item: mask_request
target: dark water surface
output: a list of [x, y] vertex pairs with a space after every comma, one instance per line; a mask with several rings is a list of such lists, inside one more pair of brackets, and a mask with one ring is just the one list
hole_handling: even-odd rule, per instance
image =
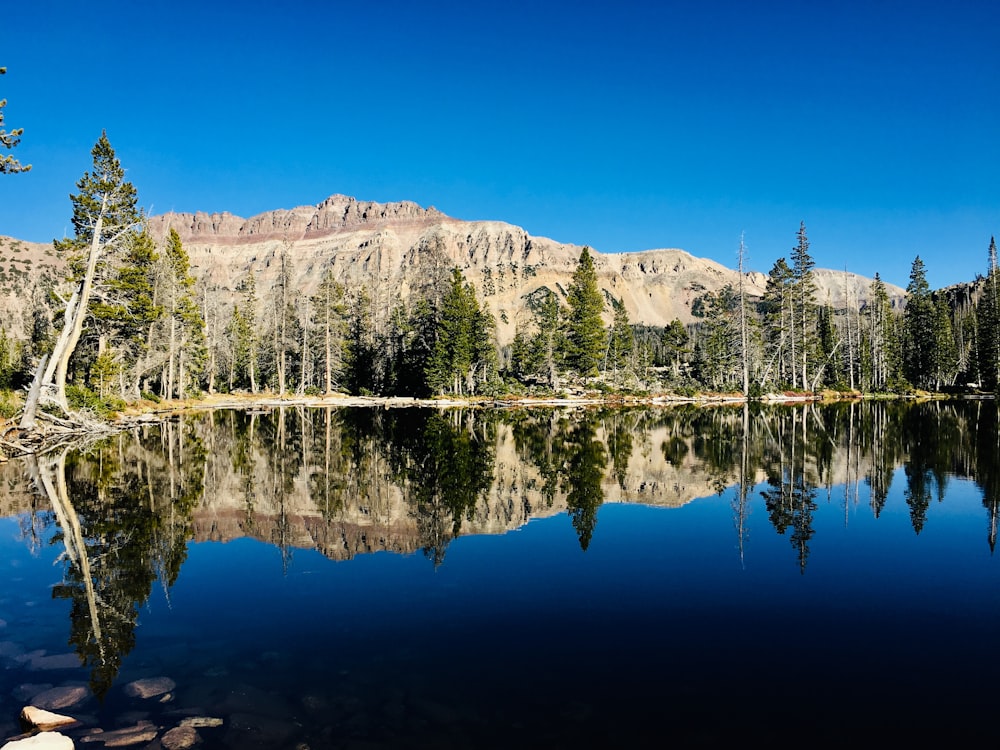
[[[755, 409], [568, 410], [284, 409], [258, 415], [229, 410], [136, 429], [97, 447], [4, 467], [0, 546], [0, 738], [19, 736], [18, 712], [53, 687], [86, 686], [83, 700], [55, 710], [82, 720], [65, 732], [81, 747], [104, 747], [96, 730], [145, 729], [136, 747], [170, 747], [168, 732], [192, 717], [217, 720], [195, 730], [205, 748], [574, 747], [716, 746], [752, 740], [799, 746], [827, 742], [996, 741], [1000, 561], [993, 551], [1000, 497], [998, 412], [992, 401], [920, 404], [884, 403]], [[130, 682], [167, 676], [174, 688], [150, 699], [130, 696]]]

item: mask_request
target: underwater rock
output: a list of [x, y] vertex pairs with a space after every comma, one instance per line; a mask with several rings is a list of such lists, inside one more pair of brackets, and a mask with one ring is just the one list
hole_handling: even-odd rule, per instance
[[59, 714], [30, 705], [23, 708], [20, 715], [21, 720], [27, 724], [43, 731], [65, 726], [79, 724], [78, 720], [72, 717]]
[[144, 699], [152, 698], [166, 694], [175, 689], [176, 683], [168, 677], [157, 677], [136, 680], [126, 685], [124, 689], [125, 693], [130, 697], [136, 697]]
[[12, 741], [3, 746], [3, 750], [74, 750], [74, 743], [70, 738], [58, 732], [42, 732], [32, 736]]
[[32, 701], [35, 706], [48, 710], [59, 710], [80, 704], [88, 698], [90, 693], [86, 687], [77, 685], [78, 686], [62, 686], [49, 689], [35, 695]]

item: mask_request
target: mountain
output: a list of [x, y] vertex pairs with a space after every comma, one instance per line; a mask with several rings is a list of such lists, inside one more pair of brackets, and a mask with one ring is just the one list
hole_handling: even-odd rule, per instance
[[[389, 305], [396, 293], [405, 299], [433, 272], [458, 266], [496, 317], [500, 344], [511, 342], [519, 322], [529, 319], [525, 297], [543, 286], [564, 295], [583, 247], [529, 235], [523, 228], [497, 221], [463, 221], [411, 202], [375, 203], [335, 194], [317, 205], [271, 211], [246, 219], [227, 213], [169, 213], [149, 217], [149, 228], [155, 238], [163, 239], [171, 227], [178, 232], [191, 259], [194, 274], [230, 294], [253, 270], [260, 299], [265, 297], [277, 274], [277, 259], [286, 248], [294, 264], [295, 288], [312, 295], [327, 268], [349, 289], [367, 286], [376, 304]], [[696, 320], [691, 308], [702, 295], [740, 284], [738, 271], [676, 248], [612, 254], [592, 252], [604, 296], [622, 300], [632, 322], [664, 326], [676, 318], [687, 324]], [[32, 294], [43, 286], [43, 277], [62, 278], [65, 262], [56, 256], [51, 245], [0, 237], [0, 320], [10, 335], [22, 337], [27, 329], [24, 314]], [[840, 307], [847, 301], [865, 305], [872, 279], [841, 271], [814, 269], [818, 301]], [[746, 273], [745, 288], [750, 296], [762, 296], [768, 276], [762, 272]], [[905, 295], [903, 289], [887, 284], [892, 303], [901, 307]]]
[[[306, 294], [313, 293], [327, 268], [348, 288], [367, 286], [376, 302], [388, 303], [395, 291], [405, 299], [434, 266], [459, 267], [497, 318], [499, 342], [506, 343], [513, 339], [517, 324], [528, 319], [526, 296], [543, 286], [564, 294], [583, 247], [532, 236], [520, 227], [497, 221], [463, 221], [411, 202], [376, 203], [335, 194], [318, 205], [268, 212], [246, 220], [228, 213], [169, 213], [152, 217], [149, 225], [155, 237], [165, 237], [171, 227], [179, 233], [197, 274], [222, 288], [234, 289], [253, 269], [260, 297], [275, 280], [280, 253], [286, 248], [294, 264], [296, 287]], [[691, 306], [703, 295], [740, 282], [738, 272], [713, 261], [696, 257], [678, 248], [614, 254], [592, 252], [604, 296], [622, 300], [632, 322], [666, 326], [676, 318], [687, 324], [695, 320]], [[839, 307], [848, 299], [865, 304], [872, 280], [846, 272], [816, 269], [817, 299]], [[758, 272], [745, 275], [745, 288], [751, 296], [763, 295], [767, 276]], [[889, 285], [890, 297], [901, 306], [905, 291]]]

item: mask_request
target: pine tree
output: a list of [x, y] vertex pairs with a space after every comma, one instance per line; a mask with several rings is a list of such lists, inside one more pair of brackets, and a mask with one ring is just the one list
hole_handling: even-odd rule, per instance
[[450, 392], [456, 395], [474, 394], [478, 384], [495, 378], [496, 358], [494, 341], [495, 323], [491, 314], [480, 309], [474, 289], [465, 279], [460, 269], [454, 268], [451, 283], [442, 300], [435, 344], [425, 370], [427, 383], [433, 392], [440, 393]]
[[871, 390], [883, 391], [891, 387], [901, 375], [901, 358], [899, 337], [897, 333], [896, 320], [892, 310], [886, 287], [877, 272], [871, 285], [871, 302], [867, 309], [868, 324], [866, 328], [869, 346], [868, 351], [869, 368], [868, 385]]
[[582, 251], [567, 294], [568, 311], [568, 340], [570, 364], [583, 377], [596, 375], [605, 350], [606, 335], [602, 318], [603, 300], [598, 284], [597, 274], [589, 249], [585, 246]]
[[[4, 120], [3, 108], [7, 105], [7, 99], [0, 99], [0, 147], [7, 149], [12, 149], [17, 146], [23, 133], [23, 128], [14, 129], [9, 131], [3, 128]], [[30, 171], [32, 165], [23, 165], [11, 155], [0, 156], [0, 174], [11, 174]], [[0, 75], [6, 74], [6, 67], [0, 67]]]
[[378, 353], [372, 313], [372, 300], [366, 288], [362, 287], [355, 294], [350, 306], [351, 312], [348, 320], [347, 335], [345, 345], [346, 384], [349, 392], [354, 395], [366, 395], [377, 393], [379, 389], [378, 366]]
[[903, 371], [906, 378], [911, 384], [920, 387], [929, 387], [935, 378], [934, 357], [936, 314], [930, 288], [926, 279], [926, 271], [922, 261], [918, 255], [911, 266], [903, 324]]
[[190, 259], [176, 230], [170, 228], [164, 252], [163, 286], [163, 304], [167, 312], [166, 321], [167, 359], [163, 390], [167, 397], [183, 398], [188, 389], [193, 385], [194, 376], [204, 368], [207, 355], [204, 318], [194, 295], [195, 280], [190, 272]]
[[311, 298], [312, 326], [318, 334], [317, 344], [318, 352], [318, 360], [323, 378], [324, 393], [331, 394], [338, 383], [343, 365], [343, 350], [346, 322], [345, 291], [343, 285], [336, 281], [332, 267], [325, 272], [321, 280], [317, 293]]
[[[93, 170], [86, 172], [77, 185], [79, 193], [72, 195], [74, 236], [54, 243], [56, 250], [68, 256], [76, 287], [64, 310], [62, 330], [54, 346], [51, 358], [41, 370], [38, 380], [45, 399], [53, 401], [68, 412], [65, 388], [70, 361], [83, 334], [86, 321], [91, 318], [95, 289], [106, 289], [108, 281], [119, 270], [123, 253], [136, 249], [136, 239], [142, 216], [136, 207], [137, 195], [134, 186], [124, 179], [125, 173], [106, 135], [104, 131], [92, 150]], [[24, 429], [33, 429], [37, 401], [28, 398], [21, 424]]]
[[792, 322], [793, 298], [792, 285], [793, 273], [785, 258], [778, 258], [768, 275], [762, 307], [764, 330], [765, 364], [760, 380], [761, 387], [769, 380], [782, 385], [794, 383], [793, 339], [794, 327]]
[[792, 283], [794, 302], [794, 310], [792, 318], [794, 332], [793, 342], [798, 348], [798, 362], [796, 366], [800, 373], [800, 385], [803, 390], [810, 390], [809, 366], [814, 360], [818, 345], [816, 335], [817, 307], [815, 299], [816, 287], [812, 270], [815, 264], [809, 252], [809, 243], [804, 222], [801, 222], [797, 235], [798, 241], [792, 253]]
[[958, 353], [951, 318], [950, 308], [944, 296], [938, 296], [934, 301], [934, 314], [932, 360], [932, 369], [935, 389], [940, 390], [942, 386], [953, 385], [958, 366]]
[[608, 349], [606, 358], [605, 371], [612, 369], [615, 383], [619, 383], [619, 370], [625, 371], [630, 368], [631, 360], [635, 347], [635, 338], [623, 300], [612, 300], [614, 315], [610, 336], [608, 338]]
[[995, 238], [991, 237], [989, 248], [989, 270], [981, 296], [976, 310], [979, 370], [983, 388], [996, 392], [1000, 383], [1000, 270], [998, 266]]

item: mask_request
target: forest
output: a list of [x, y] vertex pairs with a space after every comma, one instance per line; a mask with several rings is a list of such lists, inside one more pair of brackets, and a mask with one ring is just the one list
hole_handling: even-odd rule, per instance
[[209, 393], [480, 397], [586, 394], [738, 394], [752, 399], [775, 393], [909, 394], [918, 391], [995, 390], [1000, 376], [1000, 294], [995, 241], [989, 239], [987, 272], [963, 293], [930, 290], [920, 256], [913, 259], [903, 310], [894, 308], [877, 273], [867, 299], [835, 309], [817, 299], [813, 258], [804, 221], [789, 254], [773, 263], [763, 297], [750, 296], [741, 285], [702, 295], [692, 310], [697, 322], [656, 327], [630, 321], [623, 303], [600, 288], [590, 249], [584, 247], [566, 289], [540, 286], [525, 298], [532, 316], [509, 344], [498, 345], [495, 318], [459, 268], [432, 261], [406, 301], [399, 296], [384, 305], [385, 290], [343, 287], [328, 268], [316, 293], [305, 298], [292, 284], [294, 259], [287, 250], [280, 255], [277, 282], [260, 296], [252, 272], [235, 290], [214, 288], [196, 278], [178, 233], [172, 230], [162, 242], [150, 236], [133, 186], [104, 133], [92, 149], [93, 168], [82, 176], [71, 196], [73, 236], [54, 242], [54, 251], [67, 261], [65, 277], [47, 280], [26, 305], [23, 341], [0, 329], [0, 408], [7, 419], [23, 412], [21, 427], [30, 429], [37, 410], [66, 417], [81, 410], [106, 415], [133, 401], [194, 398]]

